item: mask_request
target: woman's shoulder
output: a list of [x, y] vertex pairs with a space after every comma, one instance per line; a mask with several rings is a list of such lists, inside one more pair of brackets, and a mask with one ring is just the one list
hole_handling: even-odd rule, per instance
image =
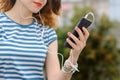
[[41, 28], [45, 30], [45, 31], [49, 33], [51, 32], [55, 32], [57, 31], [53, 28], [49, 26], [42, 26]]
[[41, 32], [45, 34], [45, 37], [54, 36], [56, 36], [56, 30], [53, 28], [49, 26], [41, 26]]
[[44, 29], [43, 33], [44, 35], [45, 42], [47, 46], [53, 42], [53, 41], [57, 40], [57, 35], [55, 29], [49, 26], [42, 26]]

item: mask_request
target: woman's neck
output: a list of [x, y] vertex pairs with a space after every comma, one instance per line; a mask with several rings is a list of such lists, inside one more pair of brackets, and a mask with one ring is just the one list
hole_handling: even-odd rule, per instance
[[32, 17], [32, 12], [31, 12], [25, 8], [20, 4], [16, 2], [16, 3], [12, 9], [6, 12], [6, 15], [16, 22], [24, 25], [32, 23], [33, 18], [29, 18], [27, 17]]

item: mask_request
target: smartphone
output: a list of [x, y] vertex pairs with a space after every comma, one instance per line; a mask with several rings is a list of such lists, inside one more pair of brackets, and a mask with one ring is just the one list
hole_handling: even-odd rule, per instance
[[[83, 32], [82, 29], [82, 27], [88, 28], [92, 23], [92, 21], [88, 20], [89, 19], [82, 17], [84, 18], [81, 18], [76, 26], [80, 29], [81, 29], [82, 33]], [[74, 31], [73, 29], [72, 34], [76, 36], [78, 39], [79, 36], [74, 27]], [[64, 45], [65, 47], [72, 48], [65, 40]], [[75, 43], [73, 39], [69, 37], [68, 37], [71, 41]], [[85, 33], [83, 33], [83, 34], [84, 34]]]

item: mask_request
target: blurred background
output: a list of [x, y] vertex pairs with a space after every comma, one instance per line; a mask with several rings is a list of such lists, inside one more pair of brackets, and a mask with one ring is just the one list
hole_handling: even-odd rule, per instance
[[[66, 48], [63, 44], [64, 44], [66, 37], [67, 39], [67, 34], [65, 34], [69, 31], [72, 31], [73, 29], [76, 25], [80, 18], [85, 16], [88, 12], [93, 12], [95, 15], [95, 20], [94, 25], [88, 28], [89, 32], [90, 32], [90, 36], [87, 42], [87, 44], [85, 48], [82, 52], [80, 56], [78, 61], [79, 67], [80, 72], [77, 72], [73, 75], [71, 80], [120, 80], [120, 36], [120, 14], [120, 0], [62, 0], [62, 14], [58, 19], [58, 26], [57, 31], [56, 29], [58, 35], [59, 53], [63, 54], [64, 56], [64, 60], [66, 60], [68, 58], [70, 49]], [[59, 56], [60, 62], [61, 64], [61, 56]]]

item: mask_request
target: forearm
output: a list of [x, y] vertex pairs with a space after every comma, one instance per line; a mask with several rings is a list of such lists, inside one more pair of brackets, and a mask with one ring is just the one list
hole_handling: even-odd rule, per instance
[[[71, 59], [71, 57], [70, 57], [65, 61], [64, 65], [61, 70], [59, 71], [58, 75], [56, 75], [56, 77], [54, 78], [54, 80], [70, 80], [72, 76], [72, 75], [74, 72], [79, 70], [73, 69], [73, 67], [71, 66], [73, 65], [76, 66], [76, 63], [77, 63], [77, 59], [73, 59], [73, 60]], [[72, 65], [71, 64], [69, 64], [69, 61], [72, 63]], [[72, 61], [74, 62], [72, 63]], [[71, 60], [72, 60], [72, 61]], [[77, 66], [78, 66], [78, 65]], [[76, 68], [77, 68], [77, 67]]]
[[[61, 68], [63, 69], [59, 69], [59, 70], [54, 76], [53, 78], [51, 75], [51, 78], [50, 76], [48, 80], [70, 80], [72, 76], [72, 75], [76, 70], [77, 72], [77, 70], [73, 68], [69, 63], [68, 65], [69, 57], [65, 62], [63, 67]], [[75, 63], [75, 65], [73, 64], [75, 67], [76, 65]], [[78, 67], [76, 67], [76, 68], [77, 68]]]
[[[76, 67], [76, 69], [74, 68], [74, 70], [79, 72], [79, 70], [77, 69], [78, 68], [77, 61], [78, 61], [79, 55], [76, 56], [70, 55], [69, 58], [66, 60], [66, 62], [64, 63], [64, 66], [66, 66], [68, 69], [70, 71], [71, 68], [73, 68], [73, 66]], [[64, 71], [63, 69], [60, 71], [60, 74], [59, 74], [60, 75], [60, 78], [56, 80], [70, 80], [72, 76], [72, 74], [75, 72], [72, 73], [71, 72], [69, 73], [69, 72]], [[69, 63], [69, 62], [71, 62]], [[71, 64], [70, 63], [71, 63]], [[71, 64], [72, 64], [72, 65]]]

